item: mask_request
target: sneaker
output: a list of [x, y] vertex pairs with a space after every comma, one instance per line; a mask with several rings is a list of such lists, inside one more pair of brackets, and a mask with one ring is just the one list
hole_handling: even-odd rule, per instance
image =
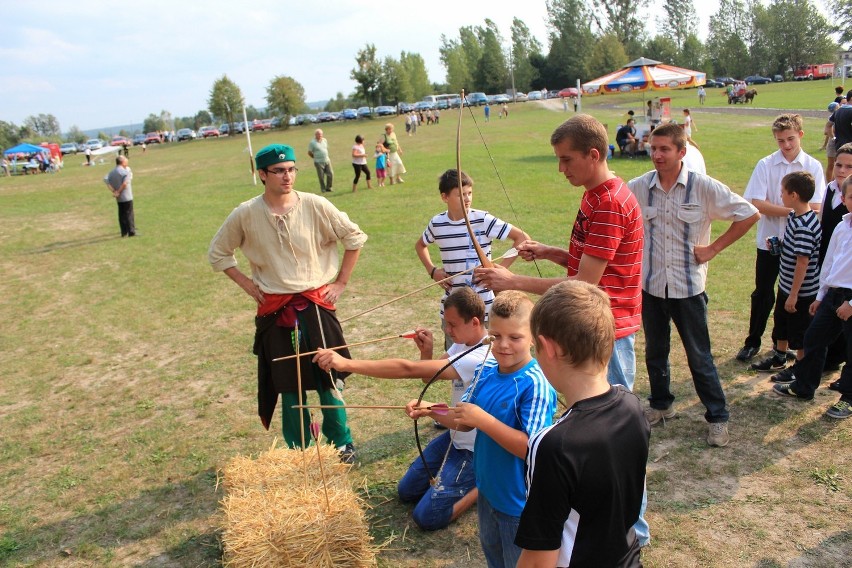
[[742, 361], [748, 361], [755, 357], [759, 351], [759, 348], [755, 347], [748, 346], [744, 346], [738, 353], [736, 356], [736, 359]]
[[852, 413], [852, 405], [845, 401], [840, 400], [828, 409], [825, 413], [826, 416], [836, 419], [844, 419], [849, 418]]
[[791, 383], [795, 381], [795, 376], [793, 373], [792, 367], [788, 367], [778, 373], [771, 376], [770, 381], [774, 383], [787, 384]]
[[792, 389], [792, 383], [790, 384], [775, 384], [773, 387], [773, 392], [780, 395], [788, 397], [795, 398], [802, 400], [812, 400], [814, 397], [808, 397], [800, 395]]
[[723, 447], [727, 445], [730, 439], [727, 427], [727, 422], [722, 422], [720, 423], [713, 423], [709, 424], [707, 440], [708, 445], [716, 447]]
[[839, 392], [840, 390], [839, 385], [840, 387], [840, 379], [830, 382], [827, 388], [831, 390], [837, 391]]
[[650, 426], [652, 426], [661, 422], [662, 421], [665, 425], [665, 420], [673, 418], [677, 414], [674, 408], [672, 407], [662, 410], [651, 408], [650, 407], [645, 409], [644, 414]]
[[782, 370], [786, 368], [787, 359], [784, 353], [775, 351], [771, 354], [760, 361], [750, 365], [750, 369], [757, 371], [775, 371]]
[[797, 358], [797, 354], [795, 350], [788, 349], [785, 353], [786, 359], [791, 362], [795, 362]]
[[343, 446], [339, 446], [337, 449], [340, 454], [340, 459], [344, 464], [353, 465], [356, 463], [356, 451], [353, 443], [351, 442]]

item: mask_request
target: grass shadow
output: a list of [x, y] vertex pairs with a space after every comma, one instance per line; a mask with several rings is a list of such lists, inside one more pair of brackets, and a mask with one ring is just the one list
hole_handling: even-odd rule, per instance
[[38, 248], [25, 250], [20, 253], [26, 255], [42, 254], [64, 249], [68, 249], [86, 246], [114, 240], [121, 239], [120, 235], [116, 234], [109, 234], [67, 241], [57, 241]]

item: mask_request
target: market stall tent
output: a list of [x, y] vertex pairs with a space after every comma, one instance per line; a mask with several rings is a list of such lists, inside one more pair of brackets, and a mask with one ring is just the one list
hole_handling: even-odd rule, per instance
[[658, 61], [642, 57], [631, 62], [618, 70], [583, 84], [583, 94], [588, 95], [639, 92], [651, 90], [667, 90], [697, 87], [706, 83], [706, 73], [700, 72], [665, 64]]

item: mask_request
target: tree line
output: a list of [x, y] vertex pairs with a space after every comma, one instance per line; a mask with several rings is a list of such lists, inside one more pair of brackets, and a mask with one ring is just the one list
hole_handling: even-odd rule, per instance
[[[717, 12], [711, 16], [706, 43], [698, 37], [698, 22], [693, 0], [663, 0], [661, 12], [653, 17], [658, 31], [652, 37], [647, 27], [650, 0], [546, 0], [548, 37], [546, 49], [520, 18], [514, 18], [506, 38], [494, 22], [487, 18], [481, 26], [461, 26], [456, 37], [440, 36], [439, 55], [446, 73], [443, 83], [430, 82], [423, 58], [419, 54], [401, 51], [398, 58], [390, 55], [380, 59], [376, 45], [371, 43], [358, 50], [350, 76], [357, 86], [348, 96], [339, 92], [327, 102], [325, 110], [334, 111], [352, 107], [419, 101], [427, 94], [481, 91], [488, 93], [566, 87], [604, 75], [641, 56], [704, 72], [709, 76], [782, 75], [800, 65], [835, 61], [840, 45], [852, 42], [852, 0], [826, 0], [827, 18], [817, 8], [813, 0], [771, 0], [766, 6], [758, 0], [721, 0]], [[187, 128], [195, 129], [219, 121], [232, 124], [241, 120], [245, 100], [238, 85], [225, 75], [215, 81], [207, 99], [207, 108], [187, 117], [173, 117], [167, 110], [149, 114], [142, 125], [145, 132]], [[291, 76], [273, 76], [266, 89], [266, 110], [245, 106], [248, 121], [278, 114], [284, 124], [291, 115], [308, 112], [303, 86]], [[0, 147], [8, 147], [22, 140], [54, 140], [62, 136], [57, 119], [48, 113], [28, 117], [21, 126], [0, 120]], [[81, 143], [87, 136], [74, 125], [64, 139]]]

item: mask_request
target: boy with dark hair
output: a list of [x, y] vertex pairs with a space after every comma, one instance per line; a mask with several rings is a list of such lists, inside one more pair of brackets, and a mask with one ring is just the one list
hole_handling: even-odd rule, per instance
[[[465, 172], [461, 172], [461, 184], [457, 169], [448, 169], [439, 178], [439, 190], [442, 201], [447, 205], [447, 211], [434, 216], [429, 222], [421, 237], [415, 242], [415, 251], [432, 280], [439, 281], [477, 266], [479, 261], [465, 223], [465, 209], [479, 245], [487, 256], [491, 258], [491, 244], [493, 239], [511, 239], [516, 247], [530, 237], [524, 231], [482, 210], [472, 209], [473, 181]], [[465, 287], [473, 287], [483, 300], [486, 307], [486, 322], [494, 296], [493, 291], [487, 287], [473, 282], [472, 274], [468, 272], [442, 284], [446, 292], [441, 301], [441, 318], [444, 313], [443, 303], [452, 291]], [[441, 259], [441, 266], [436, 266], [432, 261], [427, 247], [432, 244], [437, 244]], [[501, 261], [502, 265], [508, 267], [516, 259], [512, 257]], [[445, 334], [445, 347], [449, 348], [452, 343], [449, 336]]]
[[818, 218], [808, 202], [812, 197], [815, 190], [813, 176], [806, 172], [793, 172], [782, 178], [782, 201], [785, 207], [791, 208], [781, 246], [778, 290], [774, 313], [774, 323], [772, 338], [775, 345], [774, 352], [761, 361], [750, 365], [753, 370], [762, 371], [779, 370], [786, 367], [787, 348], [796, 350], [798, 359], [802, 358], [802, 345], [804, 334], [810, 322], [809, 306], [815, 299], [819, 284], [819, 265], [818, 261], [821, 237], [821, 230]]
[[826, 416], [836, 419], [844, 419], [852, 415], [852, 338], [852, 271], [852, 257], [849, 253], [852, 242], [852, 175], [842, 183], [843, 199], [849, 213], [844, 215], [831, 237], [828, 250], [822, 267], [819, 290], [815, 300], [810, 307], [810, 312], [814, 317], [804, 336], [804, 355], [793, 367], [793, 381], [788, 384], [774, 384], [773, 389], [776, 394], [803, 400], [812, 400], [819, 384], [828, 346], [842, 334], [845, 338], [847, 358], [836, 388], [841, 394], [840, 400], [826, 411]]
[[766, 240], [773, 236], [779, 239], [783, 237], [790, 209], [781, 202], [781, 180], [786, 174], [796, 171], [807, 171], [814, 177], [816, 191], [810, 202], [812, 209], [819, 211], [825, 185], [822, 164], [802, 150], [801, 141], [804, 135], [802, 117], [797, 114], [782, 114], [775, 119], [772, 125], [772, 132], [779, 149], [758, 162], [747, 185], [743, 197], [754, 205], [762, 216], [757, 224], [757, 251], [755, 263], [755, 288], [751, 295], [751, 309], [748, 335], [736, 357], [739, 361], [749, 361], [757, 355], [770, 313], [775, 305], [775, 286], [780, 267], [780, 256], [771, 254]]
[[529, 319], [533, 304], [525, 294], [513, 290], [498, 294], [492, 307], [490, 330], [494, 359], [484, 363], [478, 380], [474, 380], [465, 393], [462, 402], [451, 408], [447, 414], [437, 414], [427, 409], [434, 403], [412, 400], [407, 406], [408, 415], [414, 418], [430, 416], [452, 429], [461, 431], [478, 430], [475, 443], [474, 468], [479, 495], [478, 502], [479, 536], [489, 568], [514, 567], [522, 551], [513, 542], [525, 501], [524, 464], [529, 437], [551, 424], [555, 408], [556, 395], [530, 352], [532, 341], [529, 325]]
[[606, 294], [593, 285], [578, 281], [567, 281], [553, 287], [540, 298], [531, 315], [531, 328], [540, 365], [551, 385], [564, 396], [568, 409], [554, 425], [531, 437], [526, 461], [527, 499], [515, 540], [523, 550], [518, 566], [639, 566], [639, 543], [633, 526], [639, 517], [649, 446], [650, 430], [637, 397], [622, 387], [608, 385], [606, 368], [614, 341], [614, 320]]
[[[417, 328], [414, 340], [421, 353], [421, 360], [389, 359], [371, 361], [348, 359], [331, 350], [320, 351], [313, 360], [322, 370], [334, 369], [340, 372], [355, 373], [381, 378], [420, 378], [426, 383], [451, 359], [458, 357], [452, 364], [441, 372], [439, 379], [452, 381], [452, 405], [456, 406], [473, 379], [477, 368], [486, 360], [488, 349], [482, 342], [488, 336], [484, 325], [485, 305], [477, 293], [470, 288], [461, 288], [448, 296], [443, 304], [447, 333], [454, 342], [442, 357], [433, 360], [433, 336], [427, 329]], [[476, 431], [464, 432], [447, 431], [432, 440], [423, 451], [428, 471], [419, 457], [414, 461], [398, 484], [398, 493], [402, 501], [417, 503], [412, 514], [415, 522], [422, 530], [437, 530], [446, 527], [477, 501], [477, 493], [473, 468], [473, 453]], [[440, 482], [430, 485], [430, 474], [434, 471]]]

